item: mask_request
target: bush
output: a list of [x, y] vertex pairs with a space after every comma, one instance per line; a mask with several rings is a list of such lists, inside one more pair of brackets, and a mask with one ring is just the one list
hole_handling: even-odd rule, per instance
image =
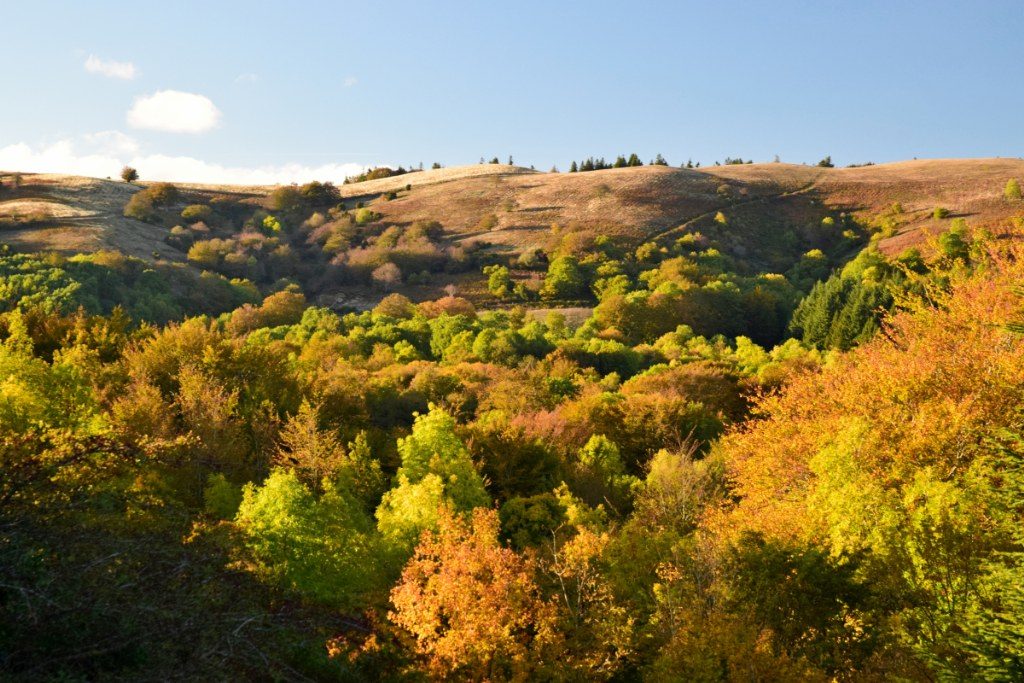
[[124, 216], [145, 222], [149, 222], [156, 219], [156, 215], [152, 199], [148, 193], [144, 190], [133, 195], [129, 200], [124, 209]]
[[336, 186], [329, 182], [323, 183], [317, 181], [313, 181], [302, 186], [299, 191], [303, 198], [310, 204], [317, 206], [333, 204], [337, 203], [340, 199], [340, 192]]
[[498, 217], [494, 214], [488, 214], [481, 218], [476, 226], [478, 230], [491, 230], [498, 226]]
[[269, 196], [267, 202], [267, 206], [270, 210], [284, 212], [294, 211], [303, 207], [304, 199], [299, 189], [295, 186], [285, 186], [275, 189]]
[[1007, 182], [1004, 189], [1004, 198], [1008, 200], [1020, 200], [1022, 197], [1022, 193], [1020, 185], [1017, 179], [1011, 177]]
[[390, 291], [402, 283], [402, 273], [400, 268], [393, 263], [388, 262], [375, 269], [372, 273], [373, 281], [379, 286], [386, 291]]
[[186, 208], [181, 212], [181, 218], [187, 221], [192, 222], [204, 221], [209, 219], [212, 213], [211, 207], [207, 205], [195, 204], [184, 207]]
[[936, 207], [933, 212], [933, 217], [936, 219], [943, 219], [949, 216], [949, 210], [944, 207]]
[[120, 174], [123, 181], [127, 183], [132, 183], [139, 179], [138, 171], [134, 168], [129, 166], [124, 166]]
[[500, 298], [506, 298], [510, 293], [514, 286], [507, 267], [499, 265], [491, 265], [483, 268], [483, 273], [488, 276], [488, 291], [493, 295]]
[[358, 208], [355, 214], [355, 220], [357, 224], [364, 224], [374, 222], [380, 219], [381, 215], [368, 208]]
[[586, 285], [576, 257], [565, 256], [555, 259], [550, 265], [542, 288], [540, 292], [542, 297], [549, 299], [573, 299], [586, 295]]

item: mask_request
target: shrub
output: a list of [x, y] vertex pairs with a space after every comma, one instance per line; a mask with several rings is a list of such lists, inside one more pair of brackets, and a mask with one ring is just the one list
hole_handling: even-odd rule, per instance
[[498, 226], [498, 217], [494, 214], [488, 214], [481, 218], [476, 226], [478, 230], [491, 230]]
[[209, 205], [194, 204], [185, 207], [181, 213], [181, 218], [190, 222], [204, 221], [210, 218], [212, 211]]
[[389, 262], [376, 268], [372, 273], [372, 280], [379, 286], [386, 291], [390, 291], [402, 283], [402, 273], [399, 267], [393, 263]]
[[500, 298], [504, 298], [508, 296], [513, 288], [513, 284], [507, 267], [499, 265], [490, 265], [483, 268], [483, 273], [488, 276], [488, 291], [493, 295]]
[[359, 224], [364, 224], [374, 222], [380, 219], [381, 215], [368, 208], [358, 208], [355, 214], [355, 221]]
[[124, 216], [138, 220], [147, 222], [155, 219], [156, 215], [152, 199], [146, 191], [141, 191], [134, 194], [129, 200], [124, 209]]
[[179, 200], [180, 193], [176, 186], [170, 183], [162, 182], [153, 184], [146, 188], [145, 192], [149, 193], [155, 206], [162, 206], [171, 204]]
[[139, 179], [138, 171], [134, 168], [129, 166], [124, 166], [120, 174], [123, 181], [127, 183], [132, 183]]
[[949, 216], [949, 210], [944, 207], [936, 207], [933, 212], [933, 217], [936, 219], [943, 219]]
[[262, 229], [268, 234], [272, 234], [280, 232], [282, 227], [280, 220], [270, 214], [262, 220]]
[[541, 292], [541, 296], [548, 299], [571, 299], [585, 295], [586, 285], [576, 257], [566, 256], [555, 259], [549, 267]]
[[1011, 177], [1007, 182], [1004, 188], [1004, 197], [1008, 200], [1020, 200], [1022, 197], [1022, 193], [1020, 185], [1017, 179]]
[[317, 181], [313, 181], [302, 186], [299, 191], [302, 197], [310, 204], [319, 206], [337, 203], [340, 199], [340, 190], [330, 182], [322, 183]]
[[286, 186], [275, 189], [269, 196], [267, 202], [267, 206], [270, 210], [284, 212], [294, 211], [300, 209], [304, 203], [304, 198], [299, 189], [295, 186]]

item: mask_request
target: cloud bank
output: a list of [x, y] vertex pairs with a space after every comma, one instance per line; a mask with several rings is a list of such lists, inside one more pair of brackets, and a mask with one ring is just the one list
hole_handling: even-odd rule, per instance
[[135, 78], [138, 73], [138, 71], [132, 62], [122, 62], [111, 60], [104, 60], [90, 53], [83, 66], [87, 72], [102, 75], [106, 77], [127, 80], [131, 80]]
[[127, 115], [127, 122], [135, 128], [168, 132], [189, 133], [200, 133], [208, 131], [217, 126], [222, 114], [210, 99], [202, 95], [172, 90], [163, 90], [153, 94], [137, 97]]
[[24, 143], [17, 143], [0, 148], [0, 169], [10, 171], [39, 172], [117, 178], [123, 165], [135, 166], [144, 181], [153, 180], [219, 184], [264, 185], [298, 183], [316, 180], [340, 183], [348, 176], [357, 174], [367, 169], [364, 165], [352, 163], [330, 163], [313, 166], [296, 163], [248, 167], [223, 165], [185, 156], [175, 156], [160, 154], [141, 154], [137, 144], [131, 137], [117, 131], [106, 131], [85, 136], [78, 140], [63, 140], [43, 146], [34, 146]]

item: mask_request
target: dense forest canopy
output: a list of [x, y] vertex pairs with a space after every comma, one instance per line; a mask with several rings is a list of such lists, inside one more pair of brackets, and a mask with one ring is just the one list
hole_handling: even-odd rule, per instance
[[[717, 208], [668, 237], [632, 240], [571, 225], [551, 225], [545, 246], [511, 254], [454, 240], [439, 221], [387, 222], [380, 208], [411, 188], [361, 201], [345, 201], [330, 182], [281, 187], [255, 202], [156, 183], [133, 192], [124, 213], [161, 229], [182, 263], [105, 251], [68, 257], [2, 250], [0, 261], [0, 673], [17, 680], [258, 679], [291, 680], [1019, 680], [1024, 674], [1023, 424], [1024, 352], [1019, 227], [992, 234], [956, 218], [927, 245], [888, 256], [877, 244], [898, 225], [900, 206], [869, 222], [824, 207], [811, 224]], [[325, 306], [320, 299], [341, 286], [373, 294], [373, 306]], [[412, 289], [477, 277], [479, 290], [411, 297]], [[643, 165], [634, 156], [584, 161], [582, 171]], [[394, 176], [376, 169], [350, 184]], [[562, 311], [585, 310], [575, 322]]]

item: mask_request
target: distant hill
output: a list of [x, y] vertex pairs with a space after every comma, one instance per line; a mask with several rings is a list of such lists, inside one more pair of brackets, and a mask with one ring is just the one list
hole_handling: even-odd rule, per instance
[[[888, 215], [895, 228], [880, 244], [887, 253], [918, 244], [957, 216], [976, 227], [999, 227], [1024, 211], [1024, 204], [1004, 201], [1002, 191], [1008, 178], [1024, 179], [1024, 161], [1017, 159], [913, 160], [853, 168], [825, 168], [778, 163], [720, 166], [695, 169], [649, 166], [576, 173], [542, 173], [514, 166], [485, 164], [426, 171], [339, 187], [347, 203], [364, 202], [383, 216], [383, 223], [408, 224], [418, 220], [438, 220], [455, 240], [484, 239], [498, 249], [515, 250], [543, 245], [551, 224], [568, 225], [640, 242], [662, 236], [669, 238], [711, 223], [718, 210], [731, 214], [741, 223], [799, 226], [814, 223], [830, 213], [845, 212], [868, 224]], [[136, 256], [181, 260], [182, 255], [165, 244], [166, 229], [123, 217], [122, 208], [137, 187], [114, 181], [57, 175], [25, 174], [20, 192], [0, 194], [0, 240], [22, 250], [53, 250], [66, 253], [114, 248]], [[227, 196], [257, 205], [274, 188], [178, 184], [198, 197]], [[946, 220], [933, 217], [937, 206], [949, 210]], [[494, 227], [481, 228], [481, 220], [493, 215]], [[397, 192], [395, 200], [383, 201], [384, 193]], [[898, 202], [903, 213], [890, 212]]]

